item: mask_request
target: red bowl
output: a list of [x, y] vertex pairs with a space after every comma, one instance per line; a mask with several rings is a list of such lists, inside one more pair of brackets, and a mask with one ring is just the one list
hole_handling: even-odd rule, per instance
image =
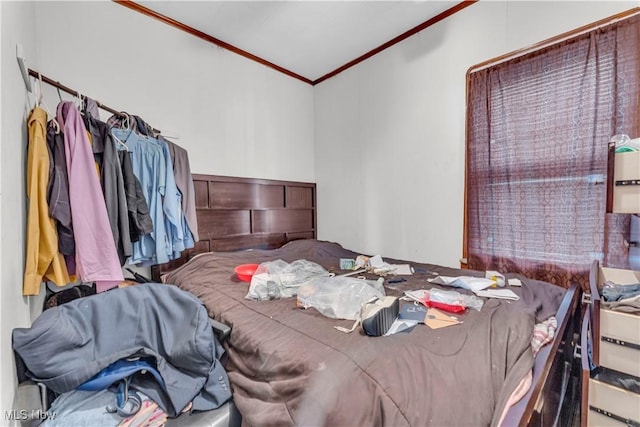
[[259, 265], [260, 264], [243, 264], [235, 267], [235, 272], [237, 276], [241, 281], [250, 282], [252, 277]]

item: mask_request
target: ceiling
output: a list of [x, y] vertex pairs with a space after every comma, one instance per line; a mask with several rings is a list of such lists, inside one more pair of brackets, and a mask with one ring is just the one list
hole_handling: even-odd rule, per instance
[[260, 58], [314, 83], [354, 60], [455, 6], [461, 2], [448, 0], [350, 1], [233, 1], [138, 1], [137, 4]]

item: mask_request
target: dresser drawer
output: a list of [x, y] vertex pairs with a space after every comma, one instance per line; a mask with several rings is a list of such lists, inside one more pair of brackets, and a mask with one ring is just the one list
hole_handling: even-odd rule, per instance
[[605, 337], [623, 341], [632, 344], [640, 345], [640, 316], [632, 314], [616, 311], [604, 309], [600, 309], [600, 333], [601, 337]]
[[590, 279], [590, 285], [592, 297], [593, 353], [593, 362], [598, 365], [640, 377], [640, 315], [605, 308], [600, 296], [600, 292], [606, 281], [619, 285], [627, 285], [640, 283], [640, 271], [604, 267], [600, 267], [598, 262], [594, 261], [591, 268]]
[[[591, 426], [623, 426], [627, 424], [622, 420], [629, 420], [638, 423], [640, 422], [640, 395], [590, 378], [589, 383], [589, 408], [587, 424]], [[596, 412], [597, 409], [614, 415], [619, 420]]]
[[587, 422], [587, 426], [592, 427], [628, 427], [627, 423], [617, 420], [601, 414], [593, 410], [589, 410]]
[[602, 340], [600, 343], [600, 351], [599, 364], [604, 367], [638, 377], [640, 377], [640, 350], [633, 348], [612, 343]]
[[592, 427], [628, 427], [625, 422], [619, 421], [589, 409], [587, 422], [587, 426]]
[[621, 269], [606, 267], [599, 267], [598, 284], [598, 288], [602, 287], [606, 281], [610, 281], [616, 284], [625, 285], [631, 284], [640, 283], [640, 271], [637, 271], [625, 269]]
[[614, 159], [614, 179], [612, 212], [621, 213], [640, 213], [640, 186], [632, 184], [640, 179], [640, 152], [625, 152], [623, 153], [616, 153]]
[[599, 364], [605, 367], [639, 377], [640, 377], [640, 316], [631, 314], [602, 309], [600, 311], [600, 337]]

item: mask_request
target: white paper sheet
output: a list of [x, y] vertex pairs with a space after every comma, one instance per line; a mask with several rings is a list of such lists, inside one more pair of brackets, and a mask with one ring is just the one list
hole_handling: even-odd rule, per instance
[[511, 300], [519, 300], [519, 296], [509, 289], [487, 289], [483, 290], [478, 290], [473, 292], [478, 296], [482, 297], [502, 299]]
[[436, 276], [438, 277], [428, 280], [433, 283], [450, 286], [457, 287], [474, 291], [481, 290], [489, 287], [495, 284], [493, 280], [485, 278], [466, 276], [451, 277], [447, 276]]

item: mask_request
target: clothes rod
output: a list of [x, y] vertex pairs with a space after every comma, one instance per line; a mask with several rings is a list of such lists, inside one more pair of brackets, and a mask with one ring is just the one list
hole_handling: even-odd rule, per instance
[[[74, 96], [82, 97], [83, 96], [80, 92], [73, 89], [58, 82], [30, 68], [28, 70], [29, 75], [34, 77], [37, 79], [42, 79], [42, 81], [63, 91]], [[96, 101], [98, 107], [115, 115], [123, 115], [123, 113], [105, 105], [98, 101]]]

